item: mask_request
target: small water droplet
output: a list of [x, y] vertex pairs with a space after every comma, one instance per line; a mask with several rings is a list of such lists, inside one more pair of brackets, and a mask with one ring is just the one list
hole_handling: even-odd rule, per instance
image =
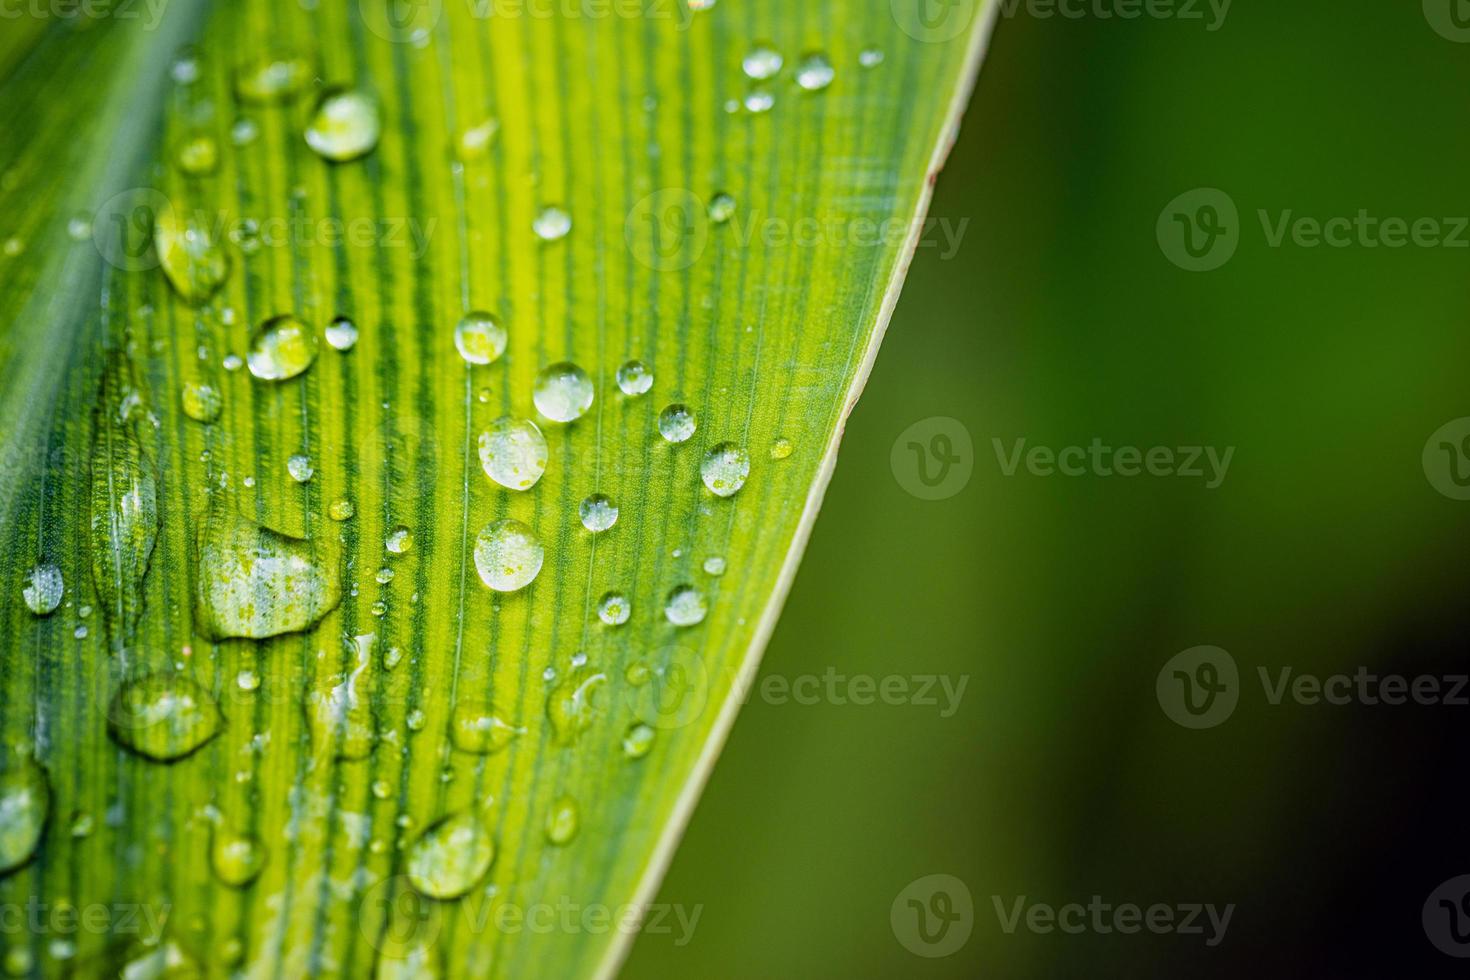
[[351, 519], [355, 513], [355, 506], [350, 499], [343, 497], [334, 501], [329, 505], [328, 512], [331, 519], [341, 522]]
[[456, 141], [456, 154], [461, 161], [468, 162], [485, 158], [500, 128], [498, 120], [490, 118], [474, 126], [467, 128], [461, 133]]
[[456, 326], [454, 334], [455, 345], [460, 355], [467, 363], [475, 365], [488, 365], [499, 359], [504, 352], [508, 341], [507, 331], [492, 314], [475, 310], [465, 315]]
[[311, 83], [315, 75], [315, 66], [312, 60], [295, 52], [267, 52], [240, 65], [235, 72], [235, 92], [238, 99], [243, 103], [269, 105], [289, 101]]
[[386, 584], [392, 581], [396, 577], [396, 573], [394, 569], [388, 566], [384, 566], [378, 570], [375, 576], [375, 580], [380, 584]]
[[576, 836], [579, 826], [579, 811], [575, 800], [567, 796], [563, 796], [556, 801], [547, 815], [546, 826], [546, 834], [549, 842], [558, 846], [566, 845]]
[[631, 605], [628, 599], [621, 593], [615, 591], [604, 594], [598, 603], [598, 615], [603, 623], [612, 626], [620, 625], [627, 622], [631, 614]]
[[862, 50], [859, 54], [859, 64], [865, 68], [872, 68], [881, 64], [884, 60], [885, 56], [883, 51], [876, 47], [869, 47]]
[[395, 646], [389, 646], [384, 653], [383, 660], [385, 669], [391, 671], [402, 661], [404, 654], [402, 648]]
[[647, 663], [641, 660], [635, 660], [628, 665], [624, 673], [624, 678], [630, 686], [639, 687], [647, 683], [651, 677], [651, 671]]
[[26, 864], [34, 855], [49, 816], [51, 796], [46, 772], [29, 758], [8, 749], [0, 755], [0, 876]]
[[326, 327], [325, 334], [328, 344], [336, 350], [344, 352], [351, 350], [359, 340], [359, 332], [354, 322], [350, 318], [343, 316], [335, 319]]
[[239, 888], [247, 886], [259, 876], [266, 862], [267, 852], [262, 842], [252, 835], [221, 830], [217, 829], [214, 834], [210, 853], [211, 867], [218, 878], [228, 886]]
[[744, 102], [745, 107], [750, 113], [761, 114], [771, 110], [774, 104], [774, 96], [766, 89], [755, 89], [746, 95]]
[[198, 60], [191, 54], [185, 54], [178, 57], [171, 65], [170, 74], [173, 80], [179, 85], [189, 85], [198, 80], [200, 72]]
[[29, 609], [37, 615], [44, 616], [54, 611], [60, 603], [64, 592], [64, 580], [60, 568], [54, 564], [44, 563], [33, 567], [27, 575], [27, 583], [23, 589], [23, 598]]
[[16, 945], [6, 951], [3, 961], [3, 968], [8, 976], [16, 978], [28, 977], [34, 972], [35, 966], [34, 956], [28, 946]]
[[532, 530], [521, 522], [511, 519], [500, 519], [483, 528], [477, 536], [474, 553], [476, 567], [482, 581], [491, 589], [498, 592], [514, 592], [531, 583], [540, 572], [544, 558], [544, 549]]
[[658, 419], [657, 425], [660, 433], [666, 441], [677, 444], [687, 441], [696, 432], [696, 422], [693, 414], [684, 404], [674, 403], [664, 408]]
[[649, 391], [653, 383], [653, 376], [651, 370], [642, 361], [634, 359], [628, 361], [619, 368], [616, 373], [616, 382], [623, 393], [629, 396], [636, 396], [641, 395]]
[[231, 130], [231, 142], [238, 147], [250, 146], [258, 137], [259, 131], [257, 124], [251, 119], [242, 117], [233, 124]]
[[624, 735], [622, 742], [622, 746], [625, 756], [632, 759], [643, 758], [651, 749], [656, 737], [655, 729], [643, 722], [633, 723]]
[[203, 423], [214, 422], [219, 416], [222, 409], [222, 397], [218, 389], [206, 383], [192, 380], [184, 382], [182, 392], [182, 406], [186, 415], [190, 418]]
[[559, 207], [549, 206], [539, 212], [533, 223], [533, 230], [537, 237], [544, 241], [555, 241], [564, 237], [571, 231], [572, 223], [570, 215]]
[[386, 551], [398, 555], [404, 554], [412, 549], [414, 541], [413, 535], [410, 529], [404, 526], [398, 526], [391, 531], [385, 542]]
[[530, 420], [505, 416], [495, 420], [479, 438], [479, 454], [484, 472], [496, 483], [510, 490], [527, 491], [540, 480], [546, 468], [548, 457], [547, 443], [539, 428]]
[[708, 206], [708, 213], [710, 220], [716, 224], [727, 223], [734, 214], [736, 207], [736, 203], [733, 197], [728, 194], [722, 192], [716, 194], [711, 200]]
[[175, 153], [175, 162], [180, 171], [187, 175], [198, 177], [213, 174], [217, 170], [219, 159], [219, 148], [215, 140], [207, 135], [196, 135], [182, 141], [178, 146]]
[[533, 388], [533, 401], [538, 411], [549, 420], [559, 422], [571, 422], [581, 417], [594, 401], [594, 389], [591, 379], [581, 367], [571, 362], [562, 362], [545, 367], [537, 376]]
[[228, 277], [230, 266], [229, 254], [218, 243], [201, 215], [191, 213], [182, 218], [176, 209], [164, 208], [154, 218], [154, 241], [160, 264], [168, 281], [185, 301], [197, 305], [209, 299]]
[[365, 156], [377, 146], [381, 133], [381, 122], [379, 105], [373, 97], [357, 90], [336, 89], [323, 92], [304, 136], [310, 147], [322, 157], [333, 162], [348, 162]]
[[256, 330], [247, 353], [247, 364], [252, 375], [263, 381], [279, 381], [296, 377], [308, 369], [316, 357], [318, 345], [315, 333], [295, 315], [287, 314], [273, 317], [263, 322]]
[[722, 557], [712, 556], [705, 560], [702, 567], [706, 574], [717, 577], [723, 575], [726, 570], [726, 562]]
[[372, 782], [371, 786], [371, 790], [374, 797], [380, 800], [387, 800], [392, 794], [392, 786], [385, 780], [379, 779]]
[[73, 241], [80, 242], [90, 240], [93, 236], [93, 226], [90, 216], [84, 213], [73, 216], [68, 222], [67, 227], [68, 237]]
[[788, 440], [784, 438], [777, 438], [772, 444], [770, 448], [770, 457], [774, 460], [783, 460], [790, 457], [794, 450], [793, 444]]
[[197, 549], [199, 563], [195, 599], [195, 618], [201, 631], [214, 638], [238, 637], [259, 639], [309, 629], [341, 601], [341, 589], [336, 566], [319, 542], [286, 535], [240, 516], [225, 506], [214, 506], [198, 532]]
[[795, 76], [798, 86], [807, 91], [819, 91], [829, 86], [835, 77], [835, 71], [829, 59], [822, 53], [814, 52], [806, 55], [798, 65]]
[[405, 720], [407, 728], [411, 732], [416, 732], [420, 731], [425, 727], [426, 721], [426, 716], [422, 709], [415, 708], [408, 713]]
[[237, 371], [244, 366], [244, 362], [242, 358], [234, 354], [228, 354], [222, 361], [222, 365], [225, 370], [231, 372]]
[[441, 900], [456, 899], [468, 893], [487, 874], [495, 855], [493, 839], [478, 814], [467, 810], [446, 817], [428, 827], [412, 844], [407, 855], [407, 871], [411, 882], [418, 891], [428, 897]]
[[558, 744], [569, 745], [575, 742], [580, 733], [590, 727], [596, 716], [595, 696], [606, 680], [605, 675], [599, 672], [589, 674], [583, 671], [573, 670], [548, 694], [546, 711]]
[[702, 461], [700, 469], [703, 482], [710, 491], [720, 497], [730, 497], [742, 488], [749, 474], [750, 460], [748, 453], [733, 443], [726, 442], [710, 447]]
[[745, 75], [754, 80], [764, 80], [775, 76], [780, 70], [783, 64], [783, 57], [772, 48], [766, 45], [759, 45], [746, 54], [742, 60], [742, 69]]
[[699, 590], [690, 585], [681, 585], [674, 588], [668, 595], [665, 606], [665, 615], [669, 622], [676, 626], [682, 627], [695, 625], [703, 621], [707, 613], [706, 599]]
[[607, 530], [614, 526], [619, 516], [619, 508], [610, 498], [602, 494], [594, 493], [583, 500], [578, 508], [581, 522], [587, 530], [595, 533]]
[[111, 702], [108, 714], [108, 730], [119, 744], [149, 759], [166, 762], [180, 759], [194, 752], [219, 733], [224, 720], [215, 701], [204, 688], [182, 676], [160, 674], [142, 678], [125, 683]]
[[488, 703], [469, 701], [456, 705], [451, 715], [450, 728], [451, 739], [456, 748], [466, 752], [484, 755], [502, 751], [516, 737], [525, 733], [526, 729], [510, 724], [500, 717]]
[[314, 468], [308, 456], [298, 453], [288, 458], [287, 463], [288, 473], [292, 479], [298, 483], [308, 482], [314, 476]]

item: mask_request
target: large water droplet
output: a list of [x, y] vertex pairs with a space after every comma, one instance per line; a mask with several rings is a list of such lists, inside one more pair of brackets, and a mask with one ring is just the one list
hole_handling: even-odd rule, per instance
[[625, 395], [632, 396], [641, 395], [649, 391], [653, 383], [653, 375], [649, 368], [642, 361], [634, 359], [625, 363], [616, 372], [616, 381], [620, 389]]
[[796, 70], [796, 81], [801, 88], [808, 91], [818, 91], [830, 85], [835, 75], [835, 71], [829, 59], [822, 53], [814, 52], [805, 55]]
[[698, 624], [704, 619], [707, 613], [706, 597], [696, 588], [689, 585], [681, 585], [674, 588], [668, 595], [665, 606], [665, 615], [671, 624], [682, 627]]
[[216, 240], [202, 216], [192, 213], [182, 217], [174, 208], [164, 208], [155, 216], [154, 241], [160, 263], [167, 279], [183, 299], [192, 304], [203, 303], [213, 295], [227, 278], [230, 267], [229, 255]]
[[259, 326], [252, 337], [247, 356], [247, 364], [252, 375], [261, 380], [270, 381], [286, 380], [298, 376], [309, 368], [316, 357], [318, 346], [316, 335], [303, 321], [290, 313], [269, 318]]
[[0, 754], [0, 875], [26, 864], [34, 854], [47, 822], [50, 805], [49, 785], [45, 771], [28, 757], [21, 756], [11, 748]]
[[142, 400], [132, 375], [131, 364], [124, 355], [111, 356], [101, 378], [94, 416], [97, 421], [91, 454], [90, 535], [93, 579], [103, 609], [115, 627], [118, 641], [126, 643], [142, 611], [144, 597], [142, 587], [157, 537], [159, 523], [155, 467], [137, 432], [138, 420], [143, 414]]
[[693, 414], [686, 405], [675, 403], [664, 408], [657, 421], [658, 430], [664, 439], [671, 443], [681, 443], [687, 441], [696, 432], [696, 422]]
[[217, 877], [227, 885], [234, 887], [244, 887], [256, 879], [264, 867], [267, 856], [266, 848], [259, 839], [249, 834], [217, 829], [213, 836], [210, 854], [211, 866]]
[[475, 311], [465, 315], [456, 326], [454, 334], [455, 347], [466, 362], [476, 365], [487, 365], [499, 359], [503, 354], [508, 342], [508, 332], [493, 315], [485, 312]]
[[544, 473], [548, 458], [547, 442], [533, 421], [506, 416], [495, 420], [479, 438], [479, 455], [485, 473], [498, 484], [510, 490], [523, 491], [533, 487]]
[[219, 733], [223, 719], [217, 704], [207, 691], [185, 677], [174, 675], [153, 675], [125, 683], [113, 699], [108, 714], [109, 731], [119, 744], [149, 759], [166, 762], [181, 759], [194, 752]]
[[421, 893], [431, 898], [446, 900], [458, 898], [469, 892], [485, 875], [493, 862], [495, 850], [491, 833], [484, 825], [479, 815], [470, 811], [462, 811], [439, 820], [429, 827], [410, 847], [407, 859], [407, 870], [411, 883]]
[[488, 703], [469, 701], [456, 705], [451, 715], [450, 736], [455, 747], [463, 751], [478, 754], [491, 754], [502, 750], [517, 736], [523, 734], [526, 730], [503, 720]]
[[346, 317], [339, 317], [326, 327], [325, 334], [328, 344], [336, 350], [345, 352], [351, 350], [359, 340], [359, 332], [354, 322]]
[[631, 613], [631, 603], [621, 592], [607, 592], [598, 603], [598, 615], [602, 622], [610, 626], [621, 625], [629, 620]]
[[476, 567], [482, 581], [491, 589], [500, 592], [514, 592], [531, 583], [539, 573], [544, 559], [544, 549], [532, 530], [521, 522], [511, 519], [501, 519], [483, 528], [477, 536], [474, 553]]
[[568, 796], [564, 796], [555, 801], [547, 816], [546, 825], [546, 836], [550, 843], [560, 846], [567, 844], [575, 837], [579, 828], [579, 813], [576, 801]]
[[54, 564], [44, 563], [33, 567], [27, 575], [26, 584], [23, 589], [23, 598], [29, 609], [37, 615], [47, 615], [54, 611], [60, 603], [64, 593], [64, 584], [63, 575], [60, 568]]
[[656, 730], [643, 722], [638, 722], [629, 727], [623, 738], [622, 743], [624, 754], [629, 758], [635, 759], [644, 757], [651, 749], [656, 738]]
[[595, 533], [607, 530], [614, 526], [619, 516], [619, 509], [611, 499], [603, 494], [595, 493], [585, 498], [579, 506], [580, 521], [587, 530]]
[[200, 422], [207, 423], [215, 421], [221, 413], [223, 401], [220, 392], [213, 386], [203, 382], [191, 380], [184, 383], [181, 397], [183, 410], [188, 417]]
[[565, 237], [571, 229], [572, 223], [570, 215], [560, 207], [550, 206], [541, 210], [533, 221], [533, 230], [537, 237], [545, 241], [553, 241]]
[[242, 517], [218, 502], [212, 507], [198, 533], [197, 546], [199, 569], [196, 581], [195, 614], [200, 631], [213, 638], [240, 637], [259, 639], [308, 629], [341, 601], [341, 588], [334, 560], [318, 542], [289, 536]]
[[337, 89], [323, 92], [304, 137], [312, 149], [325, 159], [336, 162], [347, 162], [361, 158], [371, 152], [377, 146], [381, 133], [380, 107], [374, 98], [360, 91]]
[[235, 72], [235, 92], [240, 101], [252, 104], [271, 104], [289, 101], [302, 91], [315, 77], [315, 65], [311, 59], [293, 52], [268, 52], [242, 64]]
[[724, 442], [710, 448], [701, 462], [701, 478], [710, 491], [720, 497], [730, 497], [742, 488], [749, 474], [750, 460], [748, 453], [733, 443]]
[[780, 70], [783, 64], [783, 57], [771, 47], [762, 44], [753, 49], [742, 58], [742, 69], [746, 76], [755, 80], [764, 80], [775, 76]]
[[370, 755], [376, 740], [377, 730], [370, 693], [362, 688], [371, 660], [377, 637], [375, 633], [366, 633], [346, 639], [346, 648], [355, 661], [347, 672], [330, 677], [330, 688], [310, 690], [305, 699], [306, 717], [315, 751], [319, 758], [331, 756], [348, 761], [365, 759]]
[[606, 676], [600, 672], [589, 673], [573, 670], [548, 695], [547, 712], [557, 743], [569, 746], [592, 724], [596, 716], [595, 695], [606, 682]]
[[571, 422], [581, 417], [591, 405], [594, 399], [594, 389], [591, 379], [581, 367], [571, 362], [561, 362], [546, 367], [537, 375], [533, 389], [533, 401], [538, 411], [547, 419], [558, 422]]

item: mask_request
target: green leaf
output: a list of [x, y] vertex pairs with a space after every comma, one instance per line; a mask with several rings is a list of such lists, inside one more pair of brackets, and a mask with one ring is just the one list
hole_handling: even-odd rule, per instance
[[0, 906], [41, 906], [40, 927], [0, 935], [8, 968], [21, 973], [319, 975], [583, 976], [609, 973], [620, 962], [750, 684], [834, 465], [839, 432], [870, 366], [987, 32], [978, 6], [729, 0], [697, 12], [661, 0], [587, 5], [177, 0], [167, 5], [84, 5], [67, 17], [24, 16], [0, 38], [0, 201], [1, 529]]

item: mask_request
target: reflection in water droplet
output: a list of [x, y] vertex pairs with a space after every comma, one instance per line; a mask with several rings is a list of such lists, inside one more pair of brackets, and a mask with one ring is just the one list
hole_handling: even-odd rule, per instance
[[707, 611], [706, 599], [699, 590], [689, 585], [679, 585], [668, 594], [665, 606], [665, 614], [671, 624], [682, 627], [698, 624], [705, 618]]
[[476, 813], [463, 811], [444, 818], [427, 828], [411, 846], [407, 858], [407, 871], [411, 882], [418, 891], [428, 897], [443, 900], [459, 898], [469, 892], [485, 875], [493, 862], [495, 851], [492, 836]]
[[833, 66], [824, 54], [814, 52], [803, 57], [796, 70], [796, 81], [801, 88], [808, 91], [816, 91], [824, 89], [832, 83], [835, 73]]
[[26, 864], [34, 854], [47, 822], [50, 809], [50, 789], [45, 771], [33, 761], [11, 748], [0, 751], [0, 875]]
[[308, 482], [314, 474], [314, 469], [308, 456], [297, 453], [288, 458], [287, 465], [288, 473], [293, 480], [300, 483]]
[[763, 80], [771, 78], [779, 72], [783, 64], [783, 57], [771, 47], [761, 44], [753, 49], [742, 58], [742, 69], [746, 76], [755, 80]]
[[155, 216], [154, 241], [160, 264], [168, 281], [186, 302], [199, 305], [209, 299], [225, 281], [230, 269], [229, 255], [214, 237], [203, 216], [193, 213], [181, 217], [178, 211], [172, 208], [164, 208]]
[[414, 542], [412, 532], [407, 527], [399, 526], [390, 532], [385, 543], [385, 549], [391, 553], [400, 555], [406, 553], [412, 549]]
[[570, 215], [559, 207], [549, 206], [540, 211], [533, 222], [533, 230], [537, 237], [545, 241], [553, 241], [565, 237], [571, 229], [572, 223]]
[[336, 564], [320, 542], [289, 536], [244, 518], [218, 502], [212, 506], [197, 535], [198, 574], [196, 580], [195, 615], [200, 631], [213, 638], [239, 637], [259, 639], [308, 629], [341, 601], [341, 590]]
[[263, 844], [254, 836], [217, 829], [214, 834], [210, 853], [211, 867], [218, 878], [224, 883], [232, 887], [245, 887], [258, 877], [266, 862], [267, 852]]
[[308, 145], [323, 158], [336, 162], [348, 162], [365, 156], [377, 146], [381, 133], [380, 108], [374, 98], [360, 91], [336, 89], [325, 92], [320, 98], [305, 136]]
[[645, 723], [639, 722], [632, 725], [625, 734], [622, 743], [624, 753], [628, 758], [637, 759], [646, 755], [652, 747], [656, 737], [655, 729]]
[[326, 327], [325, 334], [328, 344], [336, 350], [345, 352], [351, 350], [359, 340], [359, 332], [354, 322], [346, 317], [339, 317]]
[[108, 731], [119, 744], [149, 759], [168, 762], [183, 758], [194, 752], [220, 732], [223, 718], [215, 701], [204, 688], [182, 676], [159, 674], [125, 683], [113, 699], [108, 712]]
[[559, 422], [571, 422], [582, 416], [594, 401], [594, 389], [590, 378], [580, 366], [570, 362], [561, 362], [546, 367], [537, 375], [533, 389], [533, 401], [538, 411], [549, 420]]
[[240, 101], [251, 104], [273, 104], [291, 100], [311, 82], [315, 74], [315, 65], [310, 58], [291, 52], [268, 52], [240, 65], [235, 74], [235, 92]]
[[517, 736], [525, 733], [526, 729], [515, 726], [505, 721], [495, 713], [491, 705], [483, 702], [467, 701], [456, 705], [451, 715], [450, 736], [455, 747], [463, 751], [478, 754], [492, 754], [505, 748]]
[[544, 549], [532, 530], [521, 522], [511, 519], [501, 519], [481, 529], [476, 539], [474, 558], [478, 574], [487, 587], [499, 592], [514, 592], [531, 583], [540, 572], [544, 558]]
[[608, 625], [621, 625], [629, 620], [631, 613], [631, 604], [623, 594], [618, 592], [608, 592], [600, 600], [598, 606], [598, 615], [602, 622]]
[[219, 391], [207, 383], [191, 380], [185, 382], [182, 389], [182, 406], [185, 413], [189, 418], [205, 423], [214, 422], [219, 416], [222, 409], [222, 397]]
[[252, 375], [261, 380], [270, 381], [286, 380], [298, 376], [310, 367], [317, 354], [318, 344], [315, 333], [295, 315], [285, 314], [266, 320], [256, 330], [247, 353], [247, 364]]
[[784, 438], [777, 438], [772, 444], [770, 448], [770, 457], [774, 460], [782, 460], [790, 457], [794, 450], [793, 444], [788, 440]]
[[508, 335], [504, 326], [490, 313], [475, 311], [465, 315], [456, 326], [454, 334], [455, 345], [462, 358], [470, 364], [485, 365], [495, 362], [503, 355], [508, 341]]
[[711, 447], [701, 462], [701, 477], [707, 488], [719, 497], [730, 497], [742, 488], [749, 474], [751, 460], [745, 450], [728, 441]]
[[619, 509], [611, 499], [598, 492], [585, 498], [579, 506], [580, 521], [587, 530], [595, 533], [607, 530], [615, 525], [619, 515]]
[[623, 393], [629, 396], [637, 396], [646, 393], [651, 387], [653, 383], [653, 377], [649, 368], [641, 361], [634, 359], [625, 363], [616, 371], [616, 382]]
[[708, 206], [708, 213], [710, 220], [717, 224], [727, 223], [734, 214], [736, 207], [736, 202], [730, 195], [722, 192], [715, 195], [711, 200]]
[[548, 694], [547, 715], [552, 725], [556, 741], [564, 746], [575, 742], [580, 733], [590, 727], [596, 716], [595, 695], [607, 679], [602, 672], [589, 673], [581, 670], [573, 670]]
[[551, 844], [560, 846], [568, 843], [576, 836], [579, 826], [579, 811], [575, 800], [564, 795], [555, 802], [547, 816], [546, 825], [546, 835]]
[[523, 491], [533, 487], [544, 473], [548, 458], [547, 443], [539, 428], [530, 420], [505, 416], [495, 420], [479, 438], [479, 455], [485, 473], [497, 484], [510, 490]]
[[693, 414], [685, 405], [676, 403], [663, 408], [657, 423], [659, 431], [663, 438], [671, 443], [681, 443], [686, 441], [696, 432], [696, 423]]
[[23, 589], [23, 598], [28, 608], [37, 615], [47, 615], [55, 610], [63, 597], [64, 589], [63, 575], [59, 567], [54, 564], [47, 563], [34, 566], [27, 575], [26, 584]]

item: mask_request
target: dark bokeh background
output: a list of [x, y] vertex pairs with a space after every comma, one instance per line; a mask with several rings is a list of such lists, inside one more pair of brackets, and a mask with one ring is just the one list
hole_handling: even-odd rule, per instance
[[[970, 675], [960, 711], [945, 719], [937, 707], [768, 704], [754, 698], [742, 714], [659, 897], [704, 909], [691, 943], [649, 934], [636, 943], [625, 976], [1019, 977], [1462, 976], [1466, 964], [1435, 951], [1419, 920], [1435, 886], [1470, 869], [1470, 839], [1461, 805], [1470, 707], [1269, 704], [1255, 671], [1465, 673], [1470, 504], [1437, 493], [1420, 462], [1426, 439], [1446, 421], [1470, 414], [1470, 248], [1270, 247], [1258, 216], [1450, 218], [1470, 214], [1470, 47], [1437, 34], [1415, 0], [1374, 4], [1236, 1], [1220, 30], [1180, 19], [1002, 18], [932, 213], [971, 222], [956, 257], [921, 250], [866, 393], [851, 421], [833, 485], [762, 674]], [[1094, 893], [1111, 902], [1236, 904], [1224, 943], [1207, 949], [1201, 936], [1004, 933], [991, 899], [1086, 903]], [[1192, 478], [1002, 475], [990, 440], [1036, 444], [1237, 447], [1219, 490]], [[1203, 643], [1229, 650], [1241, 670], [1240, 706], [1222, 726], [1194, 732], [1174, 724], [1155, 700], [1155, 676], [1174, 653]], [[1165, 259], [1154, 226], [1167, 201], [1197, 186], [1225, 189], [1241, 212], [1239, 251], [1218, 271], [1186, 273]], [[975, 441], [974, 477], [959, 495], [931, 503], [906, 494], [890, 470], [890, 448], [901, 430], [932, 415], [959, 418]], [[940, 871], [960, 877], [974, 898], [974, 933], [955, 955], [924, 960], [902, 947], [889, 924], [890, 903], [911, 880]]]

